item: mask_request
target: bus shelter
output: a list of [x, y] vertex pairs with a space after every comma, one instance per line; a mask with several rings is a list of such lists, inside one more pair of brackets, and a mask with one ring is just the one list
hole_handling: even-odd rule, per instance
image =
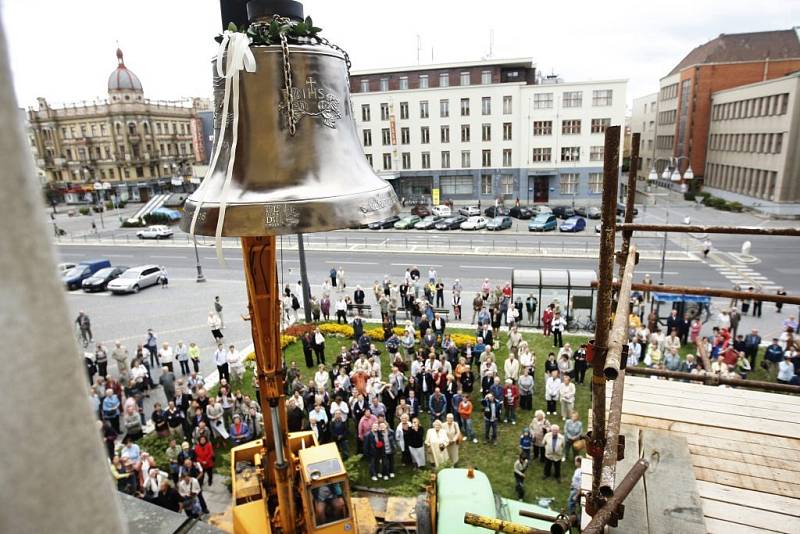
[[[585, 316], [592, 319], [596, 291], [592, 286], [592, 282], [598, 278], [595, 270], [561, 269], [535, 269], [525, 270], [515, 269], [512, 273], [512, 286], [515, 301], [518, 296], [526, 305], [521, 321], [521, 325], [541, 326], [542, 309], [554, 302], [559, 306], [566, 319], [572, 320]], [[529, 317], [527, 305], [533, 298], [535, 303], [533, 318]]]
[[[653, 292], [653, 301], [655, 304], [656, 314], [660, 323], [665, 324], [673, 309], [677, 310], [679, 316], [687, 315], [690, 320], [697, 318], [704, 324], [710, 319], [710, 313], [711, 297], [696, 295], [682, 295]], [[663, 304], [666, 309], [661, 309]]]

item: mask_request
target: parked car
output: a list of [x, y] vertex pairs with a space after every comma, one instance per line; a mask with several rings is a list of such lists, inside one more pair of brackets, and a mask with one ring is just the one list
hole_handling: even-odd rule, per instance
[[436, 223], [442, 220], [442, 218], [436, 215], [432, 215], [422, 219], [417, 223], [414, 226], [415, 229], [424, 230], [429, 230], [434, 228]]
[[452, 216], [444, 219], [438, 222], [434, 226], [436, 230], [444, 231], [448, 230], [459, 229], [462, 223], [468, 219], [461, 215], [457, 216]]
[[118, 266], [114, 267], [107, 267], [98, 271], [94, 274], [82, 282], [82, 288], [84, 292], [105, 291], [109, 282], [117, 278], [129, 268], [125, 266]]
[[71, 269], [73, 269], [77, 264], [69, 262], [62, 262], [64, 263], [59, 263], [57, 266], [57, 271], [58, 275], [63, 277], [64, 274]]
[[510, 214], [510, 210], [508, 208], [501, 206], [490, 206], [484, 210], [484, 215], [491, 218], [501, 216], [507, 216]]
[[584, 218], [575, 216], [573, 216], [564, 221], [559, 227], [560, 232], [579, 232], [584, 230], [586, 226], [586, 222]]
[[583, 206], [575, 209], [575, 214], [579, 216], [585, 217], [591, 219], [599, 219], [601, 216], [601, 212], [599, 208], [595, 206]]
[[115, 294], [128, 293], [138, 293], [139, 290], [157, 284], [161, 273], [161, 268], [156, 265], [145, 265], [131, 268], [125, 271], [118, 277], [110, 281], [107, 285], [107, 289]]
[[403, 230], [413, 228], [416, 223], [420, 222], [421, 218], [415, 215], [411, 215], [405, 217], [394, 223], [393, 228]]
[[509, 211], [509, 215], [515, 218], [525, 220], [532, 218], [534, 214], [531, 208], [520, 206], [514, 206]]
[[80, 263], [66, 272], [63, 276], [63, 280], [68, 290], [80, 289], [82, 282], [100, 270], [111, 266], [110, 260], [104, 259], [99, 259], [97, 260], [88, 260]]
[[480, 209], [476, 206], [467, 206], [459, 208], [458, 213], [466, 217], [479, 216], [480, 214]]
[[548, 206], [544, 204], [537, 204], [530, 208], [534, 217], [540, 214], [548, 214], [552, 213], [552, 209]]
[[392, 228], [396, 222], [400, 220], [400, 216], [393, 216], [388, 218], [381, 221], [375, 222], [368, 225], [368, 228], [373, 230], [382, 229]]
[[450, 207], [446, 205], [440, 204], [441, 205], [434, 206], [431, 211], [432, 215], [435, 215], [441, 217], [448, 217], [452, 215], [452, 211]]
[[[602, 223], [598, 223], [595, 227], [595, 232], [597, 233], [601, 233], [602, 227]], [[624, 220], [621, 216], [616, 216], [616, 221], [617, 225], [621, 224], [625, 221]], [[616, 227], [615, 231], [619, 232], [621, 228], [617, 227]]]
[[136, 234], [139, 239], [161, 239], [170, 238], [174, 235], [172, 229], [164, 225], [153, 225], [136, 232]]
[[487, 221], [484, 217], [478, 216], [473, 216], [475, 217], [470, 217], [465, 221], [461, 223], [460, 228], [463, 230], [477, 230], [482, 229], [486, 227]]
[[552, 213], [558, 218], [563, 219], [567, 219], [571, 217], [575, 216], [575, 212], [572, 207], [564, 206], [557, 206], [553, 208]]
[[[625, 205], [617, 205], [616, 211], [617, 215], [623, 217], [625, 216], [625, 212], [626, 210]], [[634, 217], [638, 216], [638, 209], [635, 205], [633, 211]]]
[[411, 210], [411, 214], [423, 218], [431, 215], [431, 209], [426, 205], [414, 205]]
[[529, 231], [548, 231], [555, 230], [557, 225], [557, 220], [555, 215], [547, 213], [543, 213], [538, 215], [528, 223], [528, 227]]
[[486, 224], [486, 230], [497, 231], [503, 230], [512, 227], [512, 219], [508, 216], [501, 216], [490, 219]]

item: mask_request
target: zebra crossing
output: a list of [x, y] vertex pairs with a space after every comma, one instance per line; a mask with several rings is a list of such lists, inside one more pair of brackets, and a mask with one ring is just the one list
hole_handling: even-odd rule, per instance
[[761, 291], [766, 292], [773, 292], [781, 287], [749, 266], [733, 262], [728, 262], [718, 253], [711, 253], [715, 262], [709, 262], [710, 266], [734, 285], [739, 285], [746, 289], [751, 286], [755, 288], [760, 287]]

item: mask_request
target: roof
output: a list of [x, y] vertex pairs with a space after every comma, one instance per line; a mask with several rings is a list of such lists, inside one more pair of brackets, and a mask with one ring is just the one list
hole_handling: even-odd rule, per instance
[[512, 58], [510, 59], [492, 59], [473, 61], [433, 64], [428, 64], [409, 66], [358, 70], [351, 73], [352, 76], [383, 74], [406, 72], [426, 71], [459, 68], [479, 67], [483, 66], [522, 67], [530, 68], [534, 67], [533, 58]]
[[781, 59], [800, 58], [800, 40], [797, 33], [794, 29], [732, 34], [721, 34], [716, 38], [694, 49], [671, 71], [670, 76], [693, 65], [716, 63], [726, 63], [762, 60], [768, 58], [772, 60]]
[[143, 91], [142, 84], [137, 76], [125, 66], [121, 49], [118, 48], [116, 52], [118, 60], [118, 66], [110, 75], [108, 81], [108, 91], [126, 90]]

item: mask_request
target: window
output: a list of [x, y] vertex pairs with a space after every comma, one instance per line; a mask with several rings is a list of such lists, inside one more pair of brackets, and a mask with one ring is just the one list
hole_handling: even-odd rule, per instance
[[387, 78], [381, 78], [380, 81], [380, 91], [385, 92], [389, 90], [389, 79]]
[[423, 144], [427, 144], [430, 143], [430, 136], [429, 127], [425, 126], [424, 126], [420, 128], [421, 138], [420, 142]]
[[365, 157], [371, 167], [373, 167], [373, 159], [372, 154], [365, 154]]
[[485, 175], [481, 175], [481, 195], [493, 195], [492, 179], [492, 175], [488, 175], [484, 174]]
[[467, 125], [461, 125], [461, 142], [469, 142], [470, 140], [470, 125], [466, 124]]
[[782, 150], [783, 133], [779, 133], [775, 134], [775, 141], [773, 151], [774, 154], [780, 154]]
[[514, 179], [513, 175], [501, 175], [499, 182], [500, 194], [505, 195], [514, 195]]
[[469, 98], [462, 98], [460, 101], [461, 116], [469, 116], [470, 114], [470, 103]]
[[422, 169], [430, 169], [430, 153], [428, 152], [422, 152], [421, 155], [421, 165]]
[[581, 120], [562, 120], [562, 134], [581, 134]]
[[449, 126], [440, 126], [440, 137], [441, 143], [450, 143], [450, 139]]
[[613, 90], [593, 90], [593, 106], [612, 106]]
[[577, 192], [577, 187], [579, 174], [575, 173], [569, 173], [565, 174], [560, 174], [560, 195], [575, 195]]
[[391, 170], [392, 166], [392, 162], [391, 153], [383, 153], [382, 160], [383, 166], [383, 170]]
[[552, 121], [533, 121], [533, 136], [552, 135]]
[[482, 150], [482, 166], [485, 167], [491, 167], [491, 150], [487, 149], [483, 149], [485, 150]]
[[674, 136], [670, 135], [664, 136], [656, 136], [656, 149], [672, 149], [674, 144]]
[[551, 161], [551, 147], [542, 147], [540, 148], [533, 148], [532, 161], [535, 162], [547, 162]]
[[381, 130], [382, 136], [382, 145], [386, 146], [391, 144], [391, 133], [390, 128], [384, 128]]
[[658, 112], [658, 124], [665, 125], [674, 124], [676, 119], [677, 110], [670, 110], [666, 111]]
[[482, 132], [482, 141], [486, 142], [487, 141], [491, 141], [491, 125], [486, 123], [484, 123], [481, 130]]
[[660, 99], [661, 101], [677, 98], [678, 92], [678, 84], [677, 83], [664, 87], [660, 89]]
[[420, 118], [425, 119], [429, 118], [429, 108], [428, 101], [420, 101]]
[[461, 72], [460, 75], [460, 85], [463, 86], [469, 86], [470, 84], [470, 73], [468, 72]]
[[503, 99], [503, 114], [511, 114], [512, 112], [512, 96], [504, 96]]
[[439, 87], [449, 87], [449, 73], [441, 73], [439, 76]]
[[363, 135], [363, 145], [366, 146], [372, 146], [372, 139], [371, 130], [366, 129], [362, 131]]
[[510, 149], [503, 149], [503, 166], [506, 167], [511, 167], [512, 165], [512, 150]]
[[604, 146], [590, 146], [590, 161], [602, 161], [604, 158]]
[[471, 166], [471, 152], [469, 151], [462, 151], [461, 154], [461, 167], [464, 168], [470, 168]]
[[450, 152], [448, 151], [442, 151], [441, 154], [441, 168], [446, 169], [450, 168]]
[[411, 154], [408, 152], [403, 152], [401, 155], [401, 159], [402, 169], [407, 170], [411, 168]]
[[589, 192], [593, 194], [598, 194], [602, 193], [603, 185], [603, 172], [597, 172], [595, 173], [590, 173], [588, 182]]
[[442, 195], [473, 195], [473, 178], [470, 176], [449, 176], [440, 178], [440, 189]]
[[599, 118], [597, 119], [591, 119], [591, 133], [604, 133], [607, 127], [611, 126], [611, 118]]
[[580, 161], [580, 147], [561, 147], [561, 162]]
[[399, 79], [399, 89], [402, 90], [408, 90], [409, 86], [408, 81], [408, 77], [406, 76], [401, 76]]
[[482, 115], [490, 115], [491, 113], [491, 97], [482, 97]]
[[382, 103], [380, 104], [381, 116], [381, 120], [385, 121], [390, 119], [389, 118], [390, 113], [389, 110], [389, 104], [387, 103]]
[[449, 100], [445, 99], [441, 99], [443, 100], [440, 100], [440, 117], [444, 118], [449, 117]]
[[410, 143], [410, 130], [408, 127], [404, 127], [402, 128], [401, 129], [401, 144], [405, 145]]
[[582, 105], [582, 91], [568, 91], [563, 93], [563, 107], [568, 108], [580, 108]]
[[553, 93], [540, 93], [534, 95], [534, 109], [551, 109], [553, 106]]
[[485, 70], [481, 72], [481, 84], [487, 85], [492, 83], [492, 72], [489, 70]]
[[362, 107], [362, 122], [368, 122], [371, 120], [370, 117], [370, 105], [368, 104], [363, 104]]
[[401, 102], [400, 105], [400, 118], [403, 119], [408, 119], [409, 117], [409, 109], [408, 102]]
[[419, 88], [424, 89], [428, 88], [429, 86], [429, 78], [427, 74], [422, 74], [424, 75], [419, 75]]
[[503, 139], [504, 141], [508, 141], [512, 140], [512, 123], [503, 123]]

